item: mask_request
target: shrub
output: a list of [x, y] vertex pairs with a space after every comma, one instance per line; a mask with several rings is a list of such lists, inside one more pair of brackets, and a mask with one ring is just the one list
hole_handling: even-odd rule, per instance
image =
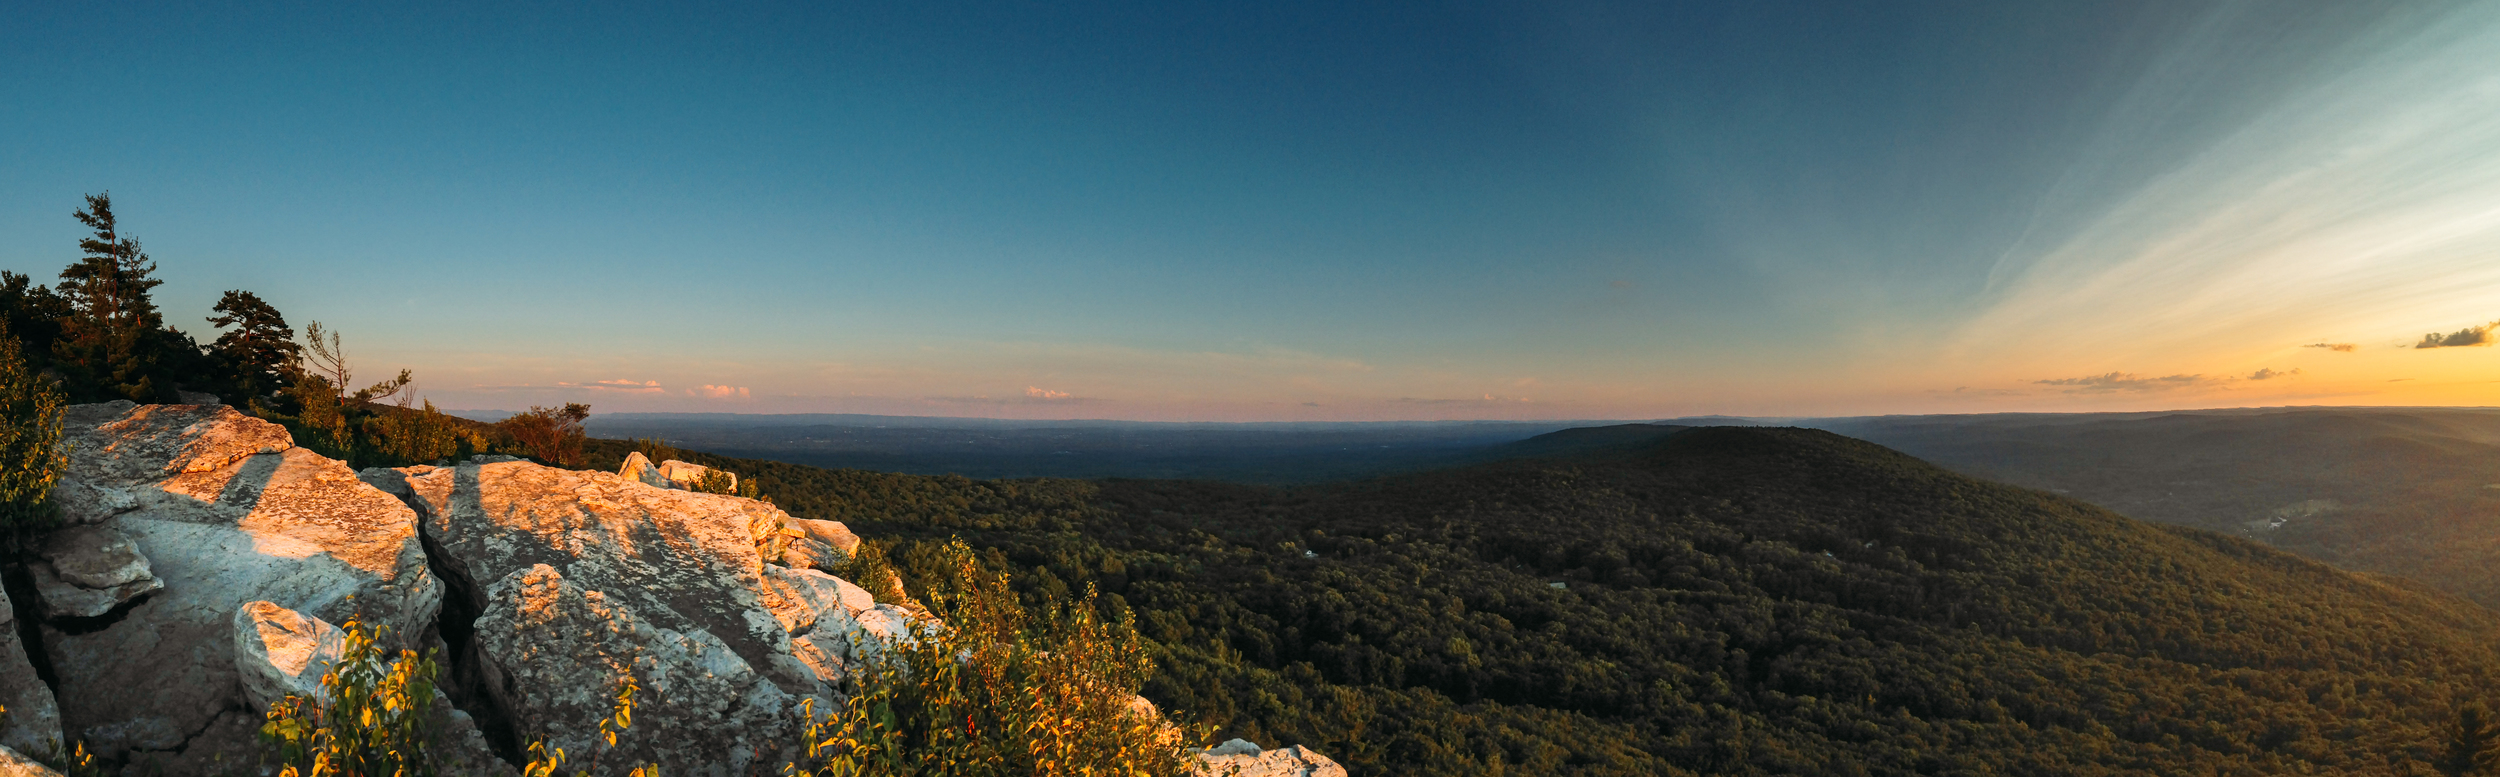
[[529, 456], [548, 464], [571, 468], [582, 466], [585, 434], [583, 424], [590, 412], [589, 404], [569, 403], [561, 408], [532, 407], [530, 411], [513, 416], [498, 423], [497, 428], [515, 441]]
[[1131, 622], [1103, 619], [1091, 588], [1082, 599], [1048, 601], [1031, 613], [1021, 606], [1005, 575], [983, 567], [969, 547], [959, 541], [945, 547], [946, 561], [929, 591], [933, 610], [945, 620], [910, 642], [892, 645], [857, 668], [855, 692], [825, 718], [810, 717], [800, 761], [786, 772], [830, 777], [1043, 775], [1179, 775], [1187, 772], [1182, 732], [1163, 721], [1135, 695], [1153, 667]]
[[[414, 777], [440, 774], [442, 699], [434, 690], [439, 668], [432, 655], [403, 649], [393, 661], [375, 643], [381, 631], [348, 621], [341, 657], [322, 678], [323, 699], [290, 696], [272, 703], [261, 731], [262, 743], [284, 777]], [[600, 724], [600, 738], [612, 751], [623, 731], [631, 724], [632, 704], [640, 685], [628, 675], [619, 686], [612, 715]], [[521, 767], [522, 777], [557, 777], [569, 759], [565, 750], [547, 747], [543, 739], [529, 747], [530, 760]], [[571, 775], [579, 777], [596, 773], [600, 752]], [[647, 764], [629, 771], [629, 777], [657, 777], [656, 766]]]
[[368, 630], [356, 621], [348, 621], [342, 658], [321, 678], [327, 698], [316, 700], [291, 695], [272, 704], [260, 733], [285, 777], [344, 777], [430, 775], [435, 773], [428, 751], [435, 740], [435, 680], [439, 671], [433, 657], [405, 650], [392, 662], [374, 642], [380, 630]]
[[67, 452], [60, 446], [63, 394], [53, 381], [29, 369], [18, 342], [0, 324], [0, 549], [16, 545], [21, 538], [48, 527], [56, 521], [57, 511], [49, 496], [67, 466]]

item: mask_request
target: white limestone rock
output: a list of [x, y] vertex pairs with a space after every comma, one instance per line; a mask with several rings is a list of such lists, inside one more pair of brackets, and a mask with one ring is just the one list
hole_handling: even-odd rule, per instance
[[592, 590], [545, 564], [534, 564], [490, 585], [476, 629], [479, 658], [490, 675], [486, 687], [522, 731], [546, 731], [550, 745], [584, 757], [594, 752], [599, 721], [609, 715], [615, 691], [628, 674], [641, 684], [633, 727], [661, 735], [624, 737], [621, 752], [600, 756], [611, 763], [659, 763], [662, 773], [723, 776], [748, 774], [759, 747], [777, 747], [788, 741], [796, 699], [766, 680], [713, 632], [700, 627], [679, 631], [645, 619], [627, 599]]
[[44, 627], [44, 648], [56, 672], [65, 741], [83, 741], [107, 764], [141, 764], [203, 764], [252, 752], [262, 711], [251, 708], [234, 661], [235, 613], [247, 602], [261, 601], [334, 623], [356, 618], [387, 628], [395, 640], [412, 639], [436, 618], [442, 588], [428, 571], [414, 512], [398, 500], [359, 481], [344, 464], [292, 446], [283, 429], [222, 407], [137, 406], [121, 402], [66, 408], [63, 437], [72, 443], [66, 483], [82, 496], [65, 500], [75, 522], [109, 528], [127, 537], [164, 588], [129, 605], [101, 629]]
[[60, 773], [25, 755], [18, 749], [0, 744], [0, 777], [63, 777]]
[[254, 709], [265, 709], [289, 695], [318, 700], [326, 695], [320, 680], [344, 655], [345, 633], [328, 622], [293, 611], [267, 601], [254, 601], [239, 607], [234, 616], [233, 655], [247, 702]]
[[790, 528], [799, 530], [810, 540], [821, 543], [838, 551], [841, 555], [834, 563], [845, 561], [856, 552], [861, 544], [861, 539], [840, 522], [834, 521], [806, 519], [792, 519], [789, 524]]
[[1264, 751], [1255, 744], [1241, 739], [1233, 739], [1197, 754], [1192, 774], [1196, 777], [1346, 777], [1346, 770], [1332, 760], [1298, 745]]
[[662, 476], [659, 471], [646, 456], [638, 451], [628, 453], [617, 474], [625, 479], [661, 488], [673, 488], [677, 487], [667, 478]]
[[55, 742], [63, 741], [59, 711], [53, 692], [38, 676], [21, 641], [11, 601], [4, 591], [0, 591], [0, 707], [7, 710], [6, 718], [0, 721], [0, 748], [14, 748], [20, 750], [46, 750]]
[[[657, 474], [676, 489], [691, 490], [702, 477], [713, 471], [707, 467], [678, 460], [672, 459], [657, 464]], [[732, 489], [736, 484], [736, 474], [724, 472]]]
[[45, 617], [101, 617], [122, 604], [163, 588], [163, 582], [153, 575], [149, 562], [127, 535], [108, 525], [75, 525], [51, 533], [38, 553], [42, 561], [29, 565]]
[[88, 525], [147, 505], [181, 509], [188, 506], [180, 496], [169, 497], [155, 486], [177, 475], [218, 471], [250, 456], [284, 451], [294, 446], [284, 427], [247, 416], [224, 405], [136, 405], [128, 401], [75, 405], [64, 408], [62, 445], [70, 454], [70, 461], [52, 495], [67, 523]]

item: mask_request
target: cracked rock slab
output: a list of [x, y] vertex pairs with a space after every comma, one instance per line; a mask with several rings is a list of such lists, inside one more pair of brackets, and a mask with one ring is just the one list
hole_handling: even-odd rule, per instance
[[76, 441], [69, 466], [92, 495], [109, 490], [129, 496], [130, 508], [84, 522], [121, 533], [164, 587], [95, 623], [45, 624], [43, 647], [56, 670], [65, 741], [83, 740], [106, 763], [190, 762], [249, 745], [261, 715], [245, 694], [234, 660], [235, 614], [247, 602], [261, 601], [337, 624], [354, 618], [389, 629], [387, 645], [417, 637], [440, 609], [441, 585], [428, 571], [413, 509], [360, 481], [343, 463], [288, 445], [283, 428], [223, 408], [110, 404], [74, 406], [64, 413], [64, 438]]
[[[585, 587], [543, 563], [512, 573], [488, 588], [474, 634], [490, 679], [486, 687], [522, 730], [545, 732], [551, 745], [579, 755], [593, 753], [599, 722], [610, 714], [615, 693], [629, 674], [643, 689], [636, 699], [634, 728], [663, 733], [658, 736], [629, 736], [621, 740], [624, 751], [600, 756], [612, 763], [659, 763], [663, 774], [745, 775], [761, 749], [786, 745], [796, 699], [766, 680], [715, 634], [701, 628], [679, 631], [642, 618], [628, 600]], [[777, 757], [778, 750], [765, 750], [763, 758]]]
[[150, 563], [131, 539], [114, 527], [99, 525], [78, 525], [56, 531], [47, 538], [39, 554], [42, 561], [29, 567], [46, 618], [70, 617], [87, 618], [102, 616], [127, 602], [163, 588], [163, 583], [152, 573]]
[[542, 563], [561, 570], [568, 581], [622, 605], [653, 626], [681, 633], [708, 632], [785, 692], [814, 696], [822, 690], [814, 673], [791, 653], [790, 635], [765, 604], [759, 543], [777, 533], [789, 516], [766, 503], [730, 496], [658, 488], [608, 473], [564, 470], [523, 462], [399, 469], [441, 566], [475, 597], [497, 581]]
[[7, 710], [6, 718], [0, 721], [0, 748], [14, 748], [21, 751], [48, 750], [54, 742], [62, 741], [61, 721], [56, 700], [50, 687], [43, 683], [35, 671], [20, 637], [11, 602], [5, 591], [0, 591], [0, 707]]

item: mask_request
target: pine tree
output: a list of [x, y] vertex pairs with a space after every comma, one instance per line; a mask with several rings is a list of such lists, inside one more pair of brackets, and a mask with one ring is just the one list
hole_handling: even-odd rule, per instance
[[249, 291], [228, 290], [213, 310], [221, 315], [206, 319], [221, 329], [232, 327], [214, 342], [212, 349], [227, 383], [220, 389], [235, 393], [234, 403], [241, 405], [245, 398], [264, 398], [287, 384], [289, 375], [296, 367], [301, 357], [301, 347], [294, 340], [296, 334], [277, 310]]
[[38, 370], [48, 362], [48, 357], [60, 335], [62, 320], [70, 314], [70, 306], [66, 300], [45, 286], [33, 285], [29, 276], [12, 272], [0, 271], [0, 324], [12, 333], [29, 368]]
[[71, 304], [71, 315], [64, 319], [61, 337], [55, 348], [56, 366], [70, 379], [72, 394], [78, 398], [125, 398], [141, 402], [162, 401], [173, 397], [174, 386], [161, 375], [160, 354], [167, 342], [161, 318], [149, 294], [161, 281], [152, 277], [156, 266], [135, 240], [120, 234], [108, 194], [86, 196], [87, 206], [73, 215], [95, 233], [78, 244], [84, 255], [62, 272], [58, 291]]
[[2488, 774], [2495, 762], [2500, 762], [2500, 722], [2479, 704], [2469, 704], [2458, 709], [2457, 720], [2447, 729], [2442, 757], [2436, 764], [2441, 773], [2453, 777]]

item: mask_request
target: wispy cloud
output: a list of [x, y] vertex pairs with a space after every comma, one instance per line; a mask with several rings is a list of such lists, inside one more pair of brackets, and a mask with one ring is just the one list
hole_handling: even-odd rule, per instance
[[710, 399], [745, 399], [751, 397], [750, 389], [746, 387], [706, 384], [693, 389], [689, 389], [686, 393], [692, 396]]
[[2279, 371], [2269, 368], [2262, 368], [2248, 376], [2246, 380], [2260, 381], [2300, 374], [2301, 370], [2297, 368], [2287, 371]]
[[1401, 404], [1440, 405], [1476, 405], [1510, 403], [1533, 403], [1534, 399], [1527, 397], [1514, 397], [1485, 394], [1478, 398], [1427, 398], [1401, 397], [1388, 401]]
[[[2500, 278], [2500, 177], [2500, 75], [2500, 5], [2458, 3], [2391, 15], [2381, 26], [2356, 33], [2349, 48], [2319, 55], [2303, 82], [2262, 104], [2208, 119], [2230, 129], [2187, 149], [2182, 162], [2136, 182], [2105, 180], [2107, 201], [2066, 203], [2097, 213], [2011, 250], [1990, 277], [1991, 306], [1965, 322], [1955, 341], [1959, 357], [2017, 363], [2049, 353], [2065, 359], [2164, 350], [2213, 354], [2235, 343], [2262, 343], [2286, 330], [2398, 333], [2420, 315], [2470, 315], [2486, 308]], [[2186, 101], [2146, 100], [2111, 115], [2110, 126], [2123, 137], [2176, 120]], [[2160, 97], [2165, 84], [2189, 83], [2225, 48], [2209, 47], [2178, 55], [2187, 70], [2150, 73], [2143, 87]], [[2077, 176], [2123, 162], [2127, 144], [2117, 143], [2073, 163]], [[2422, 347], [2482, 344], [2488, 337], [2467, 329], [2466, 343], [2442, 334]], [[2344, 353], [2346, 343], [2319, 343], [2315, 346]]]
[[2067, 387], [2070, 393], [2134, 392], [2170, 391], [2213, 383], [2217, 380], [2200, 374], [2178, 374], [2156, 377], [2145, 377], [2130, 373], [2113, 371], [2105, 374], [2068, 378], [2036, 380], [2036, 384]]
[[2356, 351], [2358, 347], [2355, 343], [2336, 343], [2320, 342], [2301, 346], [2305, 348], [2323, 349], [2335, 352], [2348, 353]]
[[666, 393], [657, 381], [636, 381], [619, 379], [595, 381], [585, 383], [559, 382], [555, 385], [560, 388], [579, 389], [607, 392], [644, 393]]
[[2432, 333], [2427, 334], [2412, 347], [2419, 349], [2425, 349], [2446, 347], [2487, 346], [2494, 342], [2490, 331], [2496, 326], [2500, 326], [2500, 321], [2487, 324], [2469, 327], [2448, 334]]
[[1072, 396], [1069, 392], [1051, 390], [1028, 386], [1025, 390], [1025, 395], [1032, 398], [1050, 400], [1068, 399]]

